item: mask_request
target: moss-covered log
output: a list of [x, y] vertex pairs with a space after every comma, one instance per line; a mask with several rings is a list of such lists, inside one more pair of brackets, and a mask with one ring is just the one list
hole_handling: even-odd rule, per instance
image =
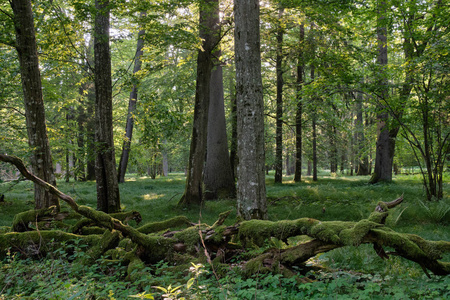
[[34, 223], [36, 224], [41, 221], [45, 217], [50, 217], [56, 214], [57, 210], [56, 206], [52, 206], [52, 207], [34, 210], [31, 210], [16, 214], [13, 220], [12, 230], [16, 232], [21, 232], [33, 230], [30, 227], [30, 223]]
[[172, 228], [175, 228], [183, 226], [192, 226], [193, 224], [184, 216], [177, 216], [170, 219], [164, 221], [148, 223], [136, 229], [140, 232], [147, 234], [153, 233]]
[[[196, 224], [180, 231], [170, 231], [163, 234], [157, 233], [167, 229], [184, 225], [193, 225], [184, 217], [177, 217], [164, 221], [145, 225], [137, 229], [127, 225], [114, 217], [86, 206], [80, 206], [69, 196], [30, 173], [18, 158], [0, 154], [0, 160], [15, 164], [25, 177], [44, 187], [51, 193], [68, 203], [75, 212], [92, 221], [97, 226], [107, 229], [103, 237], [109, 246], [101, 249], [101, 253], [117, 244], [119, 235], [127, 239], [127, 248], [132, 248], [133, 252], [128, 261], [134, 265], [141, 266], [141, 262], [146, 263], [154, 263], [164, 259], [172, 259], [179, 256], [179, 252], [189, 255], [206, 256], [209, 260], [218, 257], [223, 258], [227, 252], [236, 253], [236, 245], [241, 245], [243, 252], [245, 248], [264, 245], [271, 238], [276, 238], [287, 243], [290, 237], [305, 235], [309, 237], [310, 241], [285, 249], [270, 250], [263, 254], [250, 260], [247, 264], [247, 268], [250, 272], [273, 271], [289, 272], [290, 267], [301, 264], [319, 253], [346, 246], [358, 246], [362, 244], [373, 244], [376, 253], [383, 258], [387, 258], [392, 254], [401, 256], [421, 265], [424, 270], [428, 270], [438, 275], [450, 274], [450, 263], [440, 261], [444, 253], [450, 252], [450, 242], [444, 241], [433, 242], [425, 240], [415, 235], [398, 233], [384, 225], [389, 209], [403, 202], [403, 196], [391, 202], [380, 202], [369, 217], [358, 222], [322, 221], [310, 218], [303, 218], [295, 220], [285, 220], [276, 222], [257, 220], [247, 221], [228, 227], [222, 225], [229, 212], [221, 215], [215, 225]], [[4, 249], [15, 245], [18, 240], [12, 240], [8, 234], [0, 234], [0, 245]], [[35, 244], [41, 240], [42, 231], [25, 232], [32, 238]], [[61, 240], [76, 236], [68, 233], [61, 233]], [[394, 253], [384, 252], [384, 246], [395, 249]], [[17, 248], [23, 251], [28, 244], [20, 244]], [[236, 236], [235, 243], [229, 243], [232, 236]]]
[[376, 252], [381, 258], [388, 258], [389, 254], [384, 251], [383, 247], [390, 247], [395, 249], [394, 254], [418, 263], [424, 270], [428, 270], [437, 275], [443, 275], [450, 274], [450, 263], [439, 261], [445, 253], [450, 252], [450, 242], [444, 241], [428, 241], [416, 235], [402, 233], [398, 233], [383, 225], [388, 213], [388, 209], [400, 204], [403, 200], [403, 196], [391, 202], [380, 202], [373, 213], [369, 217], [358, 222], [347, 222], [331, 221], [323, 222], [315, 219], [305, 218], [295, 220], [274, 222], [257, 220], [242, 222], [239, 229], [239, 237], [245, 245], [253, 244], [261, 247], [267, 240], [274, 237], [285, 242], [290, 237], [301, 235], [307, 235], [314, 240], [290, 248], [276, 251], [270, 250], [262, 255], [250, 261], [248, 268], [252, 270], [273, 270], [281, 265], [288, 267], [304, 263], [310, 258], [320, 253], [344, 246], [358, 246], [362, 244], [373, 244]]

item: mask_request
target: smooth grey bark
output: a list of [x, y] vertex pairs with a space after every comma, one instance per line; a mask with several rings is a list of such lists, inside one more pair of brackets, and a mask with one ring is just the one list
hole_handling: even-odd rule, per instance
[[200, 30], [199, 34], [203, 41], [202, 48], [198, 50], [197, 65], [197, 76], [193, 127], [193, 131], [191, 141], [185, 191], [178, 205], [187, 206], [195, 204], [199, 205], [204, 201], [203, 188], [203, 175], [206, 151], [207, 139], [207, 132], [208, 116], [210, 96], [210, 84], [212, 65], [212, 51], [217, 44], [219, 39], [219, 31], [220, 27], [215, 16], [218, 9], [218, 0], [203, 0], [199, 2], [200, 8], [199, 18]]
[[246, 220], [251, 219], [267, 219], [267, 212], [265, 178], [264, 123], [263, 111], [264, 107], [261, 71], [259, 14], [260, 10], [259, 0], [248, 0], [244, 1], [234, 0], [235, 24], [235, 46], [236, 80], [237, 118], [238, 150], [239, 163], [237, 171], [237, 206], [238, 216]]
[[296, 111], [296, 131], [295, 136], [296, 140], [295, 167], [294, 182], [301, 182], [302, 172], [302, 126], [303, 102], [301, 94], [303, 85], [304, 61], [303, 55], [304, 49], [304, 25], [303, 22], [300, 26], [300, 34], [299, 38], [300, 50], [298, 58], [297, 67], [296, 92], [297, 92], [296, 97], [297, 104]]
[[[51, 153], [48, 139], [40, 72], [32, 8], [30, 0], [14, 0], [10, 2], [14, 15], [14, 23], [16, 35], [16, 48], [19, 58], [22, 86], [24, 98], [26, 122], [29, 145], [32, 153], [30, 158], [32, 170], [36, 176], [49, 183], [56, 186]], [[47, 208], [54, 205], [59, 211], [59, 202], [58, 198], [48, 192], [40, 185], [34, 184], [35, 209]]]
[[111, 70], [111, 60], [109, 42], [110, 15], [109, 0], [95, 0], [96, 9], [94, 35], [95, 76], [95, 93], [96, 97], [95, 106], [95, 117], [96, 123], [95, 138], [96, 161], [95, 166], [95, 170], [97, 190], [97, 209], [107, 213], [117, 212], [120, 211], [120, 197], [117, 176], [113, 135], [112, 112], [112, 93]]
[[[275, 162], [274, 166], [275, 170], [274, 183], [282, 183], [282, 171], [283, 159], [282, 155], [283, 145], [283, 127], [282, 129], [283, 121], [282, 122], [283, 114], [283, 72], [282, 68], [283, 54], [283, 29], [280, 23], [277, 29], [276, 37], [277, 41], [276, 48], [276, 139]], [[279, 17], [279, 21], [281, 24], [281, 18], [284, 12], [283, 8], [280, 8], [278, 16]]]
[[[134, 115], [136, 110], [136, 106], [138, 95], [138, 89], [137, 84], [133, 84], [132, 90], [130, 93], [129, 100], [128, 111], [125, 130], [125, 135], [123, 143], [121, 156], [119, 161], [118, 172], [117, 170], [119, 183], [125, 182], [125, 175], [127, 168], [131, 147], [131, 143], [133, 131], [134, 123]], [[145, 30], [141, 29], [138, 33], [138, 36], [136, 50], [134, 64], [133, 74], [135, 74], [141, 70], [142, 63], [141, 58], [143, 51]], [[146, 15], [145, 11], [140, 13], [141, 18]]]
[[[223, 71], [219, 61], [216, 61], [216, 65], [211, 73], [210, 92], [210, 99], [207, 136], [207, 150], [206, 163], [204, 173], [205, 199], [208, 200], [223, 198], [234, 198], [236, 195], [236, 190], [228, 150], [224, 103], [223, 78]], [[219, 52], [215, 55], [220, 57]]]

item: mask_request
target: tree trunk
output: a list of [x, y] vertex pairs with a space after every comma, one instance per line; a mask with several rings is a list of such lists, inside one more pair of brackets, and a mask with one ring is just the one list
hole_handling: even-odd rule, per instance
[[210, 96], [210, 84], [212, 65], [212, 52], [219, 39], [219, 31], [220, 27], [217, 20], [215, 11], [218, 9], [218, 0], [204, 0], [200, 2], [200, 17], [199, 15], [200, 30], [199, 34], [203, 41], [202, 49], [199, 48], [197, 62], [197, 76], [195, 102], [194, 112], [193, 131], [191, 141], [189, 159], [189, 163], [186, 181], [186, 186], [184, 194], [178, 203], [183, 206], [195, 204], [200, 205], [204, 199], [202, 187], [203, 172], [205, 159], [207, 140], [207, 135], [208, 115]]
[[[316, 122], [317, 116], [316, 112], [316, 108], [314, 106], [312, 114], [312, 169], [313, 181], [317, 181], [318, 180], [317, 175], [317, 139]], [[311, 65], [311, 81], [314, 81], [315, 77], [315, 67]], [[314, 100], [317, 102], [317, 99]]]
[[335, 125], [331, 125], [330, 144], [330, 172], [333, 173], [337, 173], [338, 158], [337, 139], [337, 129]]
[[231, 128], [232, 128], [230, 148], [230, 161], [233, 174], [233, 179], [236, 180], [237, 176], [238, 157], [237, 156], [237, 114], [236, 93], [235, 84], [232, 79], [231, 77], [230, 79], [230, 87], [231, 109]]
[[370, 175], [369, 168], [369, 161], [368, 156], [366, 152], [366, 144], [364, 132], [363, 109], [363, 97], [362, 93], [358, 92], [356, 98], [356, 122], [355, 126], [356, 132], [356, 136], [357, 158], [357, 172], [356, 170], [357, 175]]
[[83, 98], [84, 96], [84, 91], [87, 89], [85, 84], [80, 87], [79, 92], [80, 96], [79, 103], [77, 109], [77, 114], [76, 118], [77, 126], [77, 147], [78, 147], [76, 155], [76, 170], [75, 172], [76, 180], [82, 181], [86, 181], [85, 166], [85, 153], [86, 149], [85, 145], [86, 129], [86, 113], [85, 102]]
[[300, 49], [297, 66], [297, 93], [296, 98], [297, 102], [296, 119], [296, 152], [295, 169], [294, 182], [301, 182], [302, 168], [302, 122], [303, 106], [301, 93], [302, 89], [303, 82], [304, 64], [303, 58], [304, 46], [304, 26], [303, 22], [300, 26], [300, 36], [299, 40], [300, 44]]
[[[134, 123], [134, 116], [136, 108], [136, 103], [138, 95], [138, 89], [137, 84], [133, 84], [132, 90], [130, 93], [127, 117], [125, 131], [125, 135], [122, 148], [122, 152], [119, 163], [118, 172], [118, 179], [119, 183], [125, 182], [125, 175], [129, 158], [131, 142], [132, 138]], [[141, 58], [143, 51], [144, 42], [143, 37], [145, 34], [145, 30], [141, 29], [138, 33], [137, 45], [136, 49], [134, 66], [133, 73], [134, 75], [141, 70], [142, 63]], [[140, 16], [142, 18], [146, 16], [146, 12], [141, 12]]]
[[377, 60], [380, 70], [380, 78], [378, 79], [379, 93], [379, 103], [378, 107], [379, 111], [377, 117], [377, 139], [376, 148], [375, 169], [371, 179], [370, 178], [370, 183], [376, 183], [381, 181], [392, 182], [392, 168], [395, 145], [395, 140], [398, 130], [394, 131], [389, 131], [389, 114], [387, 111], [387, 102], [389, 95], [387, 73], [388, 54], [387, 43], [386, 13], [386, 3], [382, 2], [378, 8], [379, 11], [377, 35], [378, 43], [378, 55]]
[[312, 145], [313, 143], [312, 148], [313, 153], [312, 154], [313, 156], [312, 161], [313, 181], [317, 181], [318, 180], [317, 159], [317, 139], [316, 120], [316, 114], [317, 113], [313, 112], [312, 121], [312, 139], [313, 137]]
[[169, 173], [169, 161], [167, 149], [167, 141], [165, 138], [163, 141], [163, 146], [161, 151], [162, 157], [162, 176], [166, 177]]
[[89, 73], [86, 75], [90, 78], [87, 84], [86, 92], [87, 96], [86, 103], [86, 180], [95, 180], [95, 127], [96, 129], [95, 120], [95, 85], [93, 73], [95, 72], [92, 67], [95, 63], [93, 56], [94, 38], [94, 33], [92, 33], [90, 38], [86, 58], [87, 56], [87, 61], [85, 67]]
[[283, 123], [282, 119], [283, 115], [283, 72], [282, 68], [283, 52], [282, 48], [283, 44], [283, 31], [281, 23], [282, 22], [281, 18], [283, 14], [283, 8], [280, 8], [278, 18], [279, 16], [279, 24], [277, 30], [277, 49], [276, 60], [276, 140], [275, 163], [274, 165], [275, 169], [275, 174], [274, 183], [282, 183], [282, 165], [283, 157], [282, 159], [283, 139], [283, 131], [282, 127]]
[[264, 119], [263, 114], [264, 106], [262, 90], [260, 47], [260, 40], [259, 17], [260, 5], [258, 0], [241, 1], [234, 0], [235, 24], [235, 45], [237, 105], [238, 154], [239, 160], [237, 193], [238, 215], [244, 219], [267, 219], [265, 176], [264, 172], [265, 164], [264, 141]]
[[[205, 199], [209, 200], [223, 198], [234, 198], [236, 194], [236, 190], [228, 150], [224, 104], [223, 81], [222, 67], [219, 61], [215, 61], [216, 65], [211, 75], [210, 90], [210, 100], [207, 136], [207, 153], [204, 177], [205, 193]], [[218, 51], [215, 56], [220, 57], [220, 51]], [[220, 18], [217, 14], [217, 20]]]
[[[46, 122], [40, 74], [36, 40], [34, 27], [33, 14], [30, 0], [15, 0], [10, 2], [14, 15], [15, 21], [16, 43], [16, 49], [19, 57], [21, 77], [24, 98], [26, 122], [29, 146], [32, 148], [31, 160], [31, 164], [34, 174], [43, 180], [52, 184], [57, 185], [53, 171], [53, 165], [47, 133]], [[54, 205], [59, 209], [59, 202], [58, 198], [51, 194], [39, 185], [35, 184], [34, 188], [35, 208], [37, 209], [50, 207]]]
[[95, 120], [95, 87], [93, 83], [88, 90], [86, 106], [87, 119], [86, 128], [86, 180], [95, 180], [95, 161], [96, 157], [95, 150], [95, 127], [96, 129]]
[[97, 190], [97, 209], [107, 213], [118, 212], [120, 209], [120, 197], [117, 177], [113, 136], [112, 111], [112, 93], [111, 70], [111, 62], [109, 42], [110, 14], [110, 5], [108, 0], [95, 0], [96, 7], [94, 44], [95, 62], [95, 93], [96, 97], [95, 108], [95, 112], [96, 128], [95, 132], [96, 142], [96, 159], [95, 170]]

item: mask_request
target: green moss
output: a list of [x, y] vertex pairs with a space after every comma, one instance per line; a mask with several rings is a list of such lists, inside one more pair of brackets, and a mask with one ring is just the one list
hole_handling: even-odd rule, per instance
[[134, 220], [138, 225], [142, 220], [142, 218], [141, 214], [137, 211], [136, 210], [132, 210], [132, 211], [123, 212], [115, 213], [111, 213], [110, 216], [123, 222], [127, 224], [130, 220]]
[[364, 237], [368, 234], [370, 230], [374, 228], [381, 227], [382, 225], [365, 219], [358, 222], [351, 228], [344, 229], [340, 232], [339, 236], [341, 240], [344, 245], [348, 245], [359, 246], [361, 243]]
[[186, 245], [186, 252], [191, 253], [195, 252], [195, 246], [197, 246], [200, 241], [199, 229], [196, 225], [195, 227], [191, 227], [179, 232], [175, 233], [174, 237], [178, 240], [182, 242]]
[[11, 227], [9, 226], [0, 226], [0, 234], [6, 233], [11, 231]]
[[81, 230], [80, 234], [85, 235], [90, 235], [94, 234], [101, 235], [106, 231], [108, 231], [109, 230], [101, 227], [96, 226], [92, 226], [90, 227], [83, 227]]
[[184, 216], [177, 216], [170, 219], [164, 221], [158, 222], [149, 223], [142, 226], [137, 229], [139, 232], [147, 234], [156, 232], [164, 230], [171, 228], [174, 228], [182, 226], [190, 226], [191, 222]]
[[126, 251], [131, 251], [132, 248], [135, 247], [136, 244], [131, 241], [131, 239], [127, 238], [123, 238], [119, 243], [118, 247], [122, 248]]
[[86, 255], [82, 257], [82, 263], [85, 264], [93, 263], [97, 259], [104, 253], [108, 250], [117, 246], [119, 242], [120, 238], [120, 232], [114, 230], [112, 231], [106, 230], [103, 234], [100, 240], [92, 247], [87, 251]]
[[250, 260], [245, 264], [244, 273], [246, 276], [250, 276], [254, 274], [267, 273], [269, 273], [273, 271], [275, 271], [265, 266], [264, 261], [267, 258], [271, 259], [272, 257], [271, 253], [266, 253]]
[[292, 236], [301, 235], [304, 228], [302, 222], [307, 223], [312, 219], [306, 219], [292, 220], [286, 220], [275, 222], [264, 220], [254, 220], [246, 221], [242, 222], [239, 228], [238, 238], [242, 242], [245, 247], [252, 243], [260, 247], [264, 245], [264, 242], [271, 237], [275, 237], [283, 241]]
[[34, 222], [39, 221], [39, 218], [51, 216], [57, 212], [57, 208], [56, 206], [52, 206], [52, 207], [35, 210], [31, 210], [20, 213], [15, 215], [12, 225], [13, 231], [17, 232], [21, 232], [30, 230], [29, 225], [30, 222]]
[[314, 237], [326, 242], [328, 242], [336, 244], [340, 244], [341, 242], [340, 237], [339, 239], [339, 234], [344, 228], [345, 230], [344, 223], [346, 222], [319, 222], [319, 223], [311, 227], [309, 231], [310, 235]]
[[226, 226], [222, 225], [223, 226], [219, 226], [214, 229], [214, 235], [209, 238], [209, 241], [211, 241], [216, 244], [219, 244], [223, 242], [224, 240], [224, 238], [223, 233], [226, 228]]
[[113, 229], [113, 218], [109, 215], [101, 211], [97, 211], [87, 206], [79, 206], [78, 210], [80, 214], [95, 221], [96, 222], [100, 225], [105, 227], [109, 229]]
[[129, 262], [127, 269], [127, 280], [131, 281], [132, 282], [137, 280], [145, 275], [149, 275], [147, 274], [149, 273], [144, 271], [145, 267], [145, 263], [133, 252], [127, 254], [126, 258]]
[[71, 229], [71, 232], [74, 233], [80, 233], [82, 228], [86, 226], [88, 226], [94, 223], [91, 219], [85, 218], [81, 218], [76, 224], [75, 223]]

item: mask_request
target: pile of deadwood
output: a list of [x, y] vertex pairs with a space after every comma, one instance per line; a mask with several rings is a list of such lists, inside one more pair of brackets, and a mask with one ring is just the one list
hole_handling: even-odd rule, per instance
[[[450, 274], [450, 263], [441, 261], [443, 254], [450, 252], [450, 241], [428, 241], [416, 235], [396, 232], [385, 225], [389, 210], [403, 201], [403, 196], [391, 202], [380, 202], [368, 218], [356, 222], [334, 221], [322, 221], [310, 218], [278, 221], [257, 220], [243, 221], [230, 226], [222, 225], [230, 212], [220, 214], [217, 221], [211, 225], [193, 223], [183, 216], [176, 217], [160, 222], [150, 223], [140, 226], [141, 216], [137, 211], [108, 214], [77, 204], [74, 199], [30, 173], [19, 158], [0, 154], [0, 160], [15, 165], [24, 177], [40, 185], [69, 205], [71, 212], [59, 212], [53, 207], [45, 209], [28, 211], [16, 215], [11, 227], [0, 232], [0, 258], [8, 251], [16, 251], [28, 256], [42, 256], [60, 246], [77, 240], [86, 244], [86, 255], [82, 256], [82, 263], [90, 264], [100, 257], [105, 257], [128, 264], [128, 275], [139, 274], [135, 270], [143, 269], [147, 265], [164, 260], [181, 265], [195, 261], [206, 261], [218, 270], [222, 266], [229, 266], [231, 260], [236, 264], [236, 256], [241, 259], [240, 265], [247, 274], [258, 272], [277, 272], [287, 276], [295, 276], [294, 267], [304, 266], [307, 261], [318, 254], [342, 247], [372, 244], [375, 251], [383, 260], [394, 254], [415, 262], [421, 266], [426, 274], [445, 275]], [[248, 250], [263, 248], [272, 238], [285, 243], [284, 247], [270, 248], [262, 252]], [[303, 235], [302, 242], [292, 243], [288, 239]], [[132, 219], [136, 222], [135, 226], [127, 225]], [[66, 221], [70, 219], [76, 219], [70, 223]]]

